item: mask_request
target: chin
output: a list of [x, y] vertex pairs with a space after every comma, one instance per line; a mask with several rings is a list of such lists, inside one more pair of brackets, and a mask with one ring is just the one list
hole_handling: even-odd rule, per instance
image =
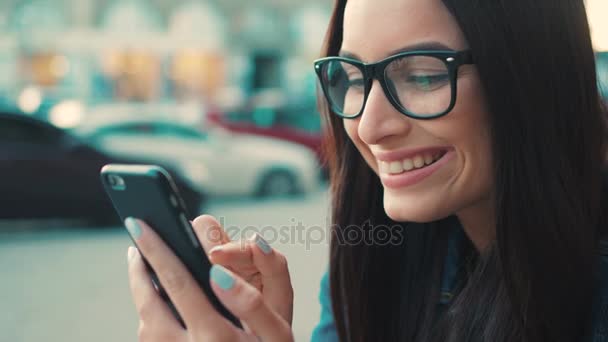
[[390, 196], [385, 193], [384, 200], [384, 210], [388, 217], [394, 221], [399, 222], [409, 222], [424, 223], [436, 221], [449, 216], [449, 212], [445, 213], [438, 207], [438, 203], [426, 203], [430, 201], [417, 201], [410, 198], [401, 198], [398, 196]]

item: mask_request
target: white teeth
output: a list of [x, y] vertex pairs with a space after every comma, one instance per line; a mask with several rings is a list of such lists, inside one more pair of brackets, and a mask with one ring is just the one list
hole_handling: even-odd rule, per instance
[[434, 160], [434, 158], [429, 154], [425, 154], [424, 157], [424, 163], [427, 165], [431, 164]]
[[424, 167], [433, 163], [442, 157], [442, 152], [437, 152], [432, 154], [428, 153], [416, 156], [412, 158], [405, 159], [401, 162], [395, 161], [391, 162], [381, 161], [379, 163], [379, 169], [381, 173], [395, 174], [399, 174], [405, 171], [409, 171], [420, 168]]
[[389, 173], [389, 167], [388, 163], [384, 161], [380, 161], [379, 164], [379, 169], [380, 173]]
[[409, 171], [413, 169], [414, 167], [413, 161], [410, 159], [405, 159], [403, 162], [403, 168], [405, 171]]
[[395, 161], [396, 162], [391, 162], [389, 166], [389, 173], [395, 174], [403, 172], [403, 167], [401, 162]]

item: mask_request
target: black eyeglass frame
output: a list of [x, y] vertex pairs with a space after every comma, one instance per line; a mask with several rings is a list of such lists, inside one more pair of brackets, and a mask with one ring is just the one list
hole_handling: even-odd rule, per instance
[[[409, 51], [390, 56], [380, 61], [373, 63], [365, 63], [355, 59], [336, 56], [325, 57], [314, 61], [314, 67], [325, 97], [329, 104], [332, 111], [337, 115], [343, 118], [352, 119], [359, 117], [364, 111], [367, 101], [374, 79], [378, 80], [382, 88], [385, 95], [391, 104], [401, 113], [407, 116], [415, 119], [428, 120], [440, 117], [448, 114], [456, 104], [457, 88], [458, 70], [461, 65], [475, 64], [470, 50], [459, 51], [443, 50], [421, 50], [419, 51]], [[424, 116], [418, 115], [409, 111], [401, 105], [399, 100], [395, 98], [389, 88], [386, 78], [386, 67], [394, 60], [410, 56], [422, 56], [433, 57], [443, 61], [447, 68], [451, 87], [451, 100], [448, 108], [443, 112], [430, 116]], [[331, 99], [329, 95], [323, 73], [323, 67], [327, 62], [346, 62], [358, 68], [362, 73], [364, 80], [364, 97], [361, 110], [356, 114], [352, 116], [343, 115]]]

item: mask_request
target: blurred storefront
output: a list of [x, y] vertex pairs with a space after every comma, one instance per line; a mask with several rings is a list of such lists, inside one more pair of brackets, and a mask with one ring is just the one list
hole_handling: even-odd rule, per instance
[[111, 103], [173, 103], [199, 106], [200, 117], [204, 117], [209, 108], [226, 108], [249, 107], [263, 102], [259, 98], [278, 97], [285, 103], [314, 101], [315, 82], [311, 63], [318, 55], [329, 14], [329, 2], [313, 0], [303, 4], [297, 1], [263, 1], [254, 4], [241, 0], [181, 0], [11, 0], [0, 5], [4, 13], [6, 35], [0, 40], [0, 67], [6, 76], [0, 83], [0, 106], [5, 108], [13, 106], [24, 112], [66, 127], [78, 125], [91, 107]]
[[[14, 41], [11, 45], [11, 49], [3, 52], [15, 58], [16, 67], [10, 80], [5, 83], [7, 96], [2, 101], [6, 108], [16, 107], [23, 112], [44, 119], [51, 120], [57, 111], [66, 106], [60, 106], [65, 101], [75, 102], [87, 97], [89, 88], [89, 68], [87, 56], [86, 38], [79, 42], [79, 31], [71, 27], [71, 21], [64, 11], [52, 1], [38, 0], [23, 2], [15, 6], [14, 11], [10, 14], [6, 29]], [[72, 118], [61, 122], [74, 121], [75, 117], [83, 114], [71, 111]], [[5, 60], [10, 65], [11, 61]]]
[[217, 97], [217, 92], [223, 87], [226, 79], [225, 71], [226, 67], [226, 25], [224, 19], [217, 9], [210, 5], [195, 1], [182, 4], [174, 10], [169, 20], [169, 39], [172, 43], [172, 56], [168, 73], [171, 82], [174, 98], [181, 100], [195, 98], [208, 100]]
[[119, 101], [130, 101], [145, 102], [157, 100], [161, 94], [161, 62], [163, 50], [162, 29], [162, 24], [159, 13], [145, 1], [139, 0], [116, 0], [105, 11], [101, 21], [100, 54], [103, 75], [111, 85], [113, 98]]
[[0, 38], [0, 73], [4, 76], [0, 78], [0, 101], [2, 101], [0, 104], [6, 107], [11, 105], [9, 101], [9, 98], [14, 96], [13, 92], [17, 88], [17, 84], [19, 68], [18, 69], [19, 56], [17, 46], [17, 41], [13, 35], [5, 35]]

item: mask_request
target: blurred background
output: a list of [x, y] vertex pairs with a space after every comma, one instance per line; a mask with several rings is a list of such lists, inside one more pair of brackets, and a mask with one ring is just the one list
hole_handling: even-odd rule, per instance
[[[138, 321], [129, 295], [126, 271], [126, 250], [130, 242], [102, 189], [97, 175], [102, 165], [112, 162], [161, 164], [172, 174], [193, 218], [202, 212], [216, 215], [230, 228], [247, 227], [258, 231], [271, 227], [295, 234], [287, 241], [265, 235], [272, 245], [288, 255], [295, 291], [294, 332], [297, 340], [308, 340], [319, 315], [317, 296], [319, 280], [327, 264], [328, 240], [326, 233], [328, 208], [327, 173], [320, 156], [321, 126], [315, 103], [316, 89], [312, 61], [318, 56], [333, 2], [326, 0], [256, 0], [0, 0], [0, 227], [0, 328], [2, 341], [135, 341]], [[608, 1], [587, 0], [603, 96], [608, 97]], [[305, 226], [304, 235], [294, 236]]]

